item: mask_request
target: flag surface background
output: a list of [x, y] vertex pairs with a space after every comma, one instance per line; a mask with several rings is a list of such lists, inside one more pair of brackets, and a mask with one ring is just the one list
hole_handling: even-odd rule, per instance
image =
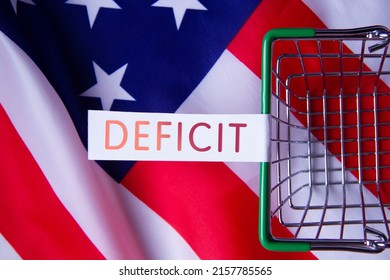
[[1, 0], [0, 6], [0, 259], [361, 259], [390, 259], [390, 252], [374, 255], [340, 252], [283, 253], [270, 252], [262, 248], [257, 237], [258, 193], [258, 164], [186, 162], [96, 162], [87, 160], [87, 109], [145, 112], [212, 113], [259, 113], [261, 76], [260, 69], [261, 40], [267, 30], [278, 27], [348, 28], [379, 24], [390, 26], [387, 1], [337, 1], [229, 0], [225, 1], [185, 0]]

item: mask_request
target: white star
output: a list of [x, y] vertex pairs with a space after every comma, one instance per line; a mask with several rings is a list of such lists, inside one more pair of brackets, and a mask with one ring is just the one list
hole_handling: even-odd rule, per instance
[[110, 110], [114, 100], [122, 100], [135, 101], [135, 99], [125, 90], [120, 86], [122, 80], [127, 67], [127, 64], [123, 66], [111, 74], [108, 74], [103, 70], [94, 62], [93, 64], [95, 72], [97, 83], [79, 96], [86, 97], [93, 97], [100, 98], [102, 104], [103, 110]]
[[11, 0], [11, 3], [14, 10], [17, 15], [17, 4], [19, 2], [17, 1], [22, 2], [29, 4], [34, 5], [36, 4], [31, 0]]
[[118, 5], [112, 0], [69, 0], [65, 2], [66, 4], [81, 5], [86, 7], [88, 15], [90, 26], [92, 28], [98, 13], [101, 8], [121, 9], [122, 8]]
[[207, 10], [207, 8], [202, 5], [198, 0], [159, 0], [153, 4], [152, 5], [153, 7], [157, 7], [172, 8], [174, 14], [177, 30], [179, 30], [181, 24], [185, 14], [188, 9], [195, 10]]

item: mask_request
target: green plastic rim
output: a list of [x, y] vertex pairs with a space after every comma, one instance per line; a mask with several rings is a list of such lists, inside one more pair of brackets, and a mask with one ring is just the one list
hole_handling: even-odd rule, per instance
[[[270, 182], [270, 162], [260, 162], [260, 174], [259, 225], [259, 239], [264, 248], [272, 251], [295, 252], [305, 252], [310, 250], [310, 244], [305, 242], [290, 240], [292, 241], [283, 241], [274, 239], [271, 234], [270, 227], [271, 220], [270, 215], [270, 194], [269, 190]], [[262, 81], [261, 114], [270, 114], [271, 88], [271, 71], [272, 43], [277, 39], [286, 38], [310, 38], [315, 37], [316, 33], [314, 29], [310, 28], [284, 28], [280, 29], [275, 29], [271, 30], [264, 36], [262, 50]]]

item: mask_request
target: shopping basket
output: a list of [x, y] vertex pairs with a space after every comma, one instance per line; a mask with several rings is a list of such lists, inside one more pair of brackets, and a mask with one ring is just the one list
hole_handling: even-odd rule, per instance
[[261, 113], [270, 116], [270, 140], [270, 151], [269, 162], [260, 164], [260, 188], [259, 235], [262, 245], [269, 250], [286, 251], [331, 250], [348, 250], [366, 252], [380, 252], [390, 247], [390, 88], [390, 62], [386, 62], [390, 30], [382, 26], [372, 26], [355, 29], [324, 30], [304, 29], [275, 29], [267, 33], [263, 41], [262, 64], [262, 95]]

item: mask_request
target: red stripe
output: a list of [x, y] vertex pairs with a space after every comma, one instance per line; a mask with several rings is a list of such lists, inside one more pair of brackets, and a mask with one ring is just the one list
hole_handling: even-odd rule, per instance
[[[273, 28], [288, 27], [299, 27], [326, 28], [322, 21], [303, 3], [298, 0], [289, 1], [277, 0], [264, 0], [248, 22], [228, 47], [229, 51], [233, 54], [260, 78], [261, 50], [262, 39], [266, 32]], [[362, 181], [376, 181], [375, 164], [375, 140], [361, 142], [361, 153], [370, 153], [361, 157], [361, 162], [363, 169], [361, 176]], [[361, 127], [360, 133], [363, 138], [374, 138], [374, 129], [373, 96], [361, 97], [362, 108], [371, 112], [360, 113], [361, 123], [373, 125]], [[344, 98], [344, 111], [356, 110], [356, 100], [352, 100], [352, 94], [357, 92], [357, 77], [345, 77], [344, 82], [344, 93], [351, 93], [351, 98]], [[345, 158], [344, 165], [349, 168], [356, 168], [352, 172], [358, 179], [359, 175], [356, 169], [358, 165], [358, 149], [357, 142], [349, 142], [345, 147], [345, 153], [356, 154]], [[382, 183], [379, 194], [375, 182], [364, 186], [375, 195], [381, 198], [383, 203], [390, 203], [390, 183]], [[381, 153], [378, 157], [379, 166], [390, 166], [390, 140], [381, 140], [378, 146]], [[372, 92], [375, 84], [375, 76], [361, 78], [361, 92], [366, 93]], [[327, 79], [327, 94], [339, 94], [340, 79], [336, 77]], [[350, 60], [343, 64], [344, 70], [358, 72], [360, 68], [358, 59]], [[378, 96], [378, 107], [381, 109], [390, 107], [390, 95]], [[345, 139], [357, 139], [357, 128], [348, 128], [343, 131]], [[356, 113], [344, 114], [344, 124], [357, 124], [357, 119]], [[312, 70], [321, 71], [319, 61], [306, 61], [306, 71]], [[328, 125], [340, 126], [340, 117], [338, 113], [327, 117]], [[340, 70], [339, 61], [331, 61], [327, 61], [326, 66], [329, 72]], [[320, 77], [317, 81], [312, 81], [313, 91], [322, 94], [323, 81]], [[334, 154], [340, 154], [342, 144], [338, 143], [328, 144], [327, 149]], [[389, 137], [390, 125], [379, 126], [378, 137]], [[341, 138], [339, 130], [328, 130], [328, 140], [336, 140]], [[390, 180], [389, 168], [384, 168], [379, 171], [379, 179], [384, 180]], [[327, 104], [328, 110], [339, 112], [340, 102], [336, 100]], [[293, 91], [304, 94], [305, 84], [301, 81], [293, 85]], [[387, 112], [378, 112], [378, 122], [389, 122], [390, 119]], [[329, 51], [338, 52], [338, 45], [322, 44], [323, 51]], [[297, 69], [301, 69], [300, 62], [295, 64], [289, 60], [289, 73], [297, 72]], [[378, 92], [390, 92], [389, 87], [380, 80], [377, 86]], [[322, 111], [323, 104], [321, 99], [316, 103], [312, 103], [312, 111]], [[294, 107], [302, 112], [306, 110], [306, 102], [295, 102]], [[312, 118], [312, 125], [323, 126], [323, 116], [319, 116], [318, 119]], [[316, 45], [301, 45], [302, 50], [309, 47], [313, 53], [319, 52]], [[324, 140], [324, 134], [322, 130], [317, 130], [312, 133], [320, 140]], [[305, 125], [307, 120], [301, 115], [297, 114], [296, 117]], [[281, 51], [291, 50], [288, 45], [280, 46]], [[348, 48], [344, 47], [343, 53], [352, 53]], [[369, 70], [365, 65], [363, 71]]]
[[[323, 97], [324, 81], [328, 98], [325, 103], [322, 98], [311, 100], [310, 105], [310, 112], [317, 115], [310, 117], [311, 128], [318, 128], [310, 132], [318, 139], [324, 141], [326, 132], [327, 149], [334, 155], [340, 155], [342, 150], [341, 143], [341, 138], [345, 141], [344, 148], [345, 157], [337, 156], [339, 160], [344, 160], [343, 165], [348, 168], [355, 177], [360, 179], [373, 194], [381, 197], [383, 203], [390, 203], [390, 191], [388, 183], [381, 183], [380, 194], [377, 190], [376, 180], [388, 181], [390, 177], [389, 171], [390, 161], [389, 119], [388, 109], [390, 105], [390, 89], [384, 82], [373, 75], [367, 75], [360, 77], [357, 75], [348, 77], [343, 77], [342, 84], [339, 76], [328, 77], [324, 79], [320, 77], [307, 78], [311, 97]], [[304, 126], [308, 126], [306, 117], [308, 105], [306, 98], [295, 98], [291, 96], [290, 100], [291, 106], [301, 113], [293, 114]], [[280, 75], [282, 79], [293, 73], [302, 72], [300, 59], [289, 59], [288, 63], [282, 65], [283, 71]], [[343, 71], [353, 73], [360, 73], [360, 57], [353, 58], [343, 59]], [[290, 90], [300, 97], [306, 97], [306, 87], [304, 79], [296, 79], [290, 85]], [[290, 42], [292, 46], [278, 41], [275, 45], [274, 52], [276, 57], [280, 54], [287, 52], [297, 54], [296, 46]], [[321, 64], [318, 58], [304, 60], [305, 70], [310, 73], [321, 73]], [[339, 43], [334, 41], [321, 42], [321, 51], [326, 54], [334, 54], [339, 52]], [[324, 62], [325, 73], [335, 73], [340, 71], [340, 59], [329, 59]], [[318, 53], [318, 47], [316, 42], [306, 42], [300, 44], [301, 52], [306, 53]], [[375, 135], [375, 121], [383, 124], [378, 127], [378, 138], [387, 138], [379, 141], [376, 148]], [[328, 114], [325, 119], [328, 125], [335, 127], [324, 130], [324, 119], [323, 110], [326, 104]], [[343, 54], [353, 54], [348, 48], [344, 47]], [[363, 65], [363, 73], [371, 71], [367, 66]], [[339, 97], [341, 86], [343, 90], [342, 104]], [[359, 86], [362, 96], [358, 99], [356, 95]], [[340, 108], [341, 104], [343, 108], [343, 122], [340, 116]], [[375, 102], [374, 87], [378, 93], [376, 106]], [[359, 108], [361, 112], [357, 115], [357, 102], [361, 102]], [[376, 174], [376, 163], [382, 167]], [[362, 140], [359, 148], [357, 140], [359, 136]], [[281, 97], [285, 99], [285, 92], [281, 91]], [[360, 121], [361, 125], [359, 129], [357, 125]], [[341, 122], [344, 127], [341, 132]], [[379, 109], [376, 114], [374, 109]], [[361, 173], [357, 170], [361, 168]], [[380, 59], [376, 58], [378, 63]]]
[[138, 162], [121, 182], [125, 187], [157, 213], [166, 221], [172, 225], [202, 259], [314, 259], [313, 255], [309, 253], [278, 253], [268, 251], [262, 248], [258, 240], [257, 228], [258, 210], [258, 197], [234, 174], [222, 163], [165, 162]]
[[248, 21], [228, 47], [228, 50], [233, 54], [253, 72], [260, 77], [261, 63], [261, 50], [262, 40], [266, 32], [273, 28], [292, 27], [301, 27], [324, 28], [326, 27], [321, 21], [302, 1], [298, 0], [284, 1], [286, 0], [263, 0], [259, 6], [252, 15]]
[[[224, 163], [190, 163], [138, 162], [127, 175], [121, 183], [176, 229], [202, 259], [312, 259], [316, 258], [310, 253], [281, 253], [271, 252], [262, 248], [258, 240], [258, 198]], [[267, 1], [262, 2], [228, 49], [248, 66], [254, 73], [259, 73], [262, 35], [270, 28], [282, 25], [287, 26], [307, 26], [315, 22], [317, 26], [323, 24], [299, 1]], [[277, 227], [283, 236], [290, 235], [285, 228]], [[303, 18], [301, 14], [308, 15]]]
[[1, 156], [0, 165], [0, 231], [23, 259], [104, 259], [104, 257], [88, 238], [57, 197], [33, 157], [13, 126], [2, 106], [0, 104], [0, 152]]
[[[260, 76], [261, 42], [265, 33], [272, 28], [285, 27], [301, 27], [326, 28], [319, 18], [303, 3], [297, 0], [291, 1], [287, 4], [282, 0], [264, 0], [235, 39], [229, 46], [229, 50], [255, 73]], [[363, 181], [376, 181], [375, 164], [375, 140], [361, 142], [361, 153], [370, 153], [361, 158], [363, 171], [361, 175]], [[358, 77], [345, 77], [343, 83], [344, 92], [352, 96], [344, 99], [344, 111], [356, 110], [356, 101], [353, 94], [357, 92]], [[351, 172], [358, 178], [358, 149], [357, 142], [349, 142], [345, 149], [345, 153], [356, 155], [345, 157], [345, 167], [356, 169]], [[374, 124], [374, 96], [366, 96], [361, 98], [362, 109], [372, 111], [359, 114], [363, 124]], [[382, 154], [378, 158], [379, 166], [390, 166], [390, 140], [382, 140], [379, 144], [379, 150]], [[390, 195], [389, 184], [382, 184], [378, 194], [376, 183], [364, 185], [375, 195], [381, 197], [383, 203], [390, 203]], [[361, 93], [369, 93], [374, 91], [376, 76], [366, 76], [361, 79]], [[339, 95], [340, 77], [327, 78], [327, 95]], [[343, 61], [344, 71], [353, 72], [359, 72], [360, 64], [359, 59], [349, 59]], [[318, 59], [305, 59], [306, 71], [310, 72], [314, 71], [321, 72], [320, 64]], [[310, 85], [312, 94], [322, 94], [323, 81], [321, 77], [317, 81], [313, 78]], [[338, 53], [339, 47], [337, 43], [331, 42], [321, 44], [322, 52]], [[339, 60], [327, 60], [325, 66], [328, 72], [335, 72], [340, 71]], [[378, 109], [390, 108], [390, 95], [378, 96]], [[374, 139], [374, 125], [361, 127], [361, 137]], [[300, 61], [289, 61], [289, 65], [285, 69], [287, 74], [299, 72], [301, 68]], [[296, 46], [281, 43], [275, 51], [275, 58], [280, 53], [292, 50], [296, 52]], [[318, 53], [317, 44], [299, 44], [303, 53]], [[305, 95], [305, 82], [301, 80], [292, 85], [293, 91], [299, 94]], [[343, 131], [345, 139], [357, 139], [357, 128], [348, 128]], [[355, 113], [344, 114], [344, 124], [357, 124], [357, 118]], [[327, 117], [328, 125], [340, 125], [340, 114], [334, 114]], [[341, 143], [328, 144], [329, 151], [334, 154], [340, 154]], [[333, 102], [328, 102], [328, 111], [339, 112], [339, 102], [336, 98]], [[323, 107], [322, 99], [311, 103], [312, 111], [321, 112]], [[340, 130], [333, 130], [328, 131], [328, 140], [335, 140], [340, 139]], [[378, 137], [388, 137], [389, 124], [378, 128]], [[296, 102], [292, 99], [293, 107], [302, 112], [306, 111], [306, 102]], [[379, 180], [389, 180], [389, 168], [384, 168], [379, 171]], [[386, 111], [378, 112], [378, 122], [389, 122], [390, 119]], [[378, 92], [390, 92], [389, 87], [379, 79], [377, 86]], [[312, 125], [323, 126], [323, 118], [320, 114], [317, 119], [312, 117]], [[324, 130], [317, 130], [312, 133], [320, 140], [324, 139]], [[306, 119], [304, 115], [298, 113], [296, 116], [301, 123], [306, 124]], [[343, 53], [353, 53], [348, 48], [344, 46]], [[364, 65], [363, 71], [369, 71], [368, 67]]]

